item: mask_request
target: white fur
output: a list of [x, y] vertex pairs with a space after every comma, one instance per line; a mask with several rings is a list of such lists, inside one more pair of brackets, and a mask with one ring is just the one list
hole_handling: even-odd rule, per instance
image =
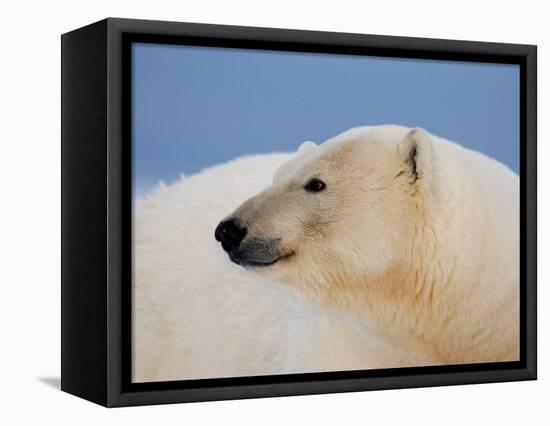
[[[466, 314], [453, 330], [440, 329], [442, 342], [434, 342], [427, 329], [431, 326], [424, 317], [400, 313], [401, 326], [390, 322], [368, 307], [377, 304], [371, 299], [363, 314], [345, 304], [319, 304], [294, 289], [231, 263], [212, 235], [217, 223], [245, 200], [269, 186], [277, 169], [292, 158], [292, 154], [274, 154], [245, 157], [207, 170], [168, 186], [161, 186], [136, 205], [134, 227], [133, 328], [133, 381], [148, 381], [393, 367], [493, 360], [494, 348], [473, 348], [469, 357], [442, 354], [439, 344], [482, 346], [487, 333], [495, 332], [515, 336], [517, 331], [518, 254], [517, 250], [519, 202], [517, 176], [498, 163], [484, 156], [432, 136], [432, 153], [438, 162], [433, 171], [438, 177], [434, 195], [441, 191], [441, 220], [445, 221], [454, 210], [468, 213], [450, 223], [445, 247], [457, 254], [458, 265], [434, 264], [436, 270], [458, 269], [462, 284], [448, 292], [435, 293], [435, 297], [447, 298]], [[335, 139], [337, 144], [366, 135], [366, 128], [349, 131]], [[405, 321], [417, 321], [416, 326], [425, 328], [420, 337], [409, 332], [411, 326]], [[393, 128], [379, 130], [382, 139], [401, 133]], [[301, 156], [316, 150], [315, 145], [309, 143], [301, 147]], [[390, 311], [387, 299], [379, 303]]]
[[[279, 165], [291, 158], [292, 154], [272, 154], [246, 157], [212, 168], [168, 186], [161, 185], [149, 196], [138, 202], [135, 215], [134, 238], [135, 256], [133, 314], [133, 379], [138, 382], [198, 378], [389, 367], [395, 367], [410, 364], [409, 357], [392, 345], [391, 341], [356, 317], [345, 312], [319, 307], [296, 295], [293, 290], [248, 271], [230, 262], [213, 237], [213, 231], [221, 218], [248, 197], [269, 185], [275, 170]], [[369, 347], [369, 361], [365, 362], [364, 348]]]

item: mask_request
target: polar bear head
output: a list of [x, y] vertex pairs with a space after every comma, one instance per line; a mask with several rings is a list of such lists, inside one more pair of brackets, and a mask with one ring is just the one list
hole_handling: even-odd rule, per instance
[[377, 126], [350, 130], [318, 146], [311, 142], [304, 143], [292, 160], [281, 166], [274, 176], [272, 185], [246, 201], [218, 225], [214, 235], [233, 262], [316, 294], [331, 293], [336, 287], [375, 282], [376, 278], [402, 268], [412, 249], [410, 245], [436, 189], [431, 137], [425, 130], [395, 126]]

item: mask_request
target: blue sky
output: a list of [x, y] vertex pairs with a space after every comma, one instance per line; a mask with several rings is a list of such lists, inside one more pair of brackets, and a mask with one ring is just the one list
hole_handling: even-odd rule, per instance
[[148, 44], [133, 44], [133, 119], [134, 185], [136, 196], [145, 193], [160, 180], [171, 183], [183, 173], [187, 175], [245, 154], [295, 150], [305, 139], [320, 142], [350, 127], [390, 123], [423, 127], [432, 132], [484, 153], [504, 163], [517, 172], [519, 167], [519, 65], [510, 65], [302, 53]]

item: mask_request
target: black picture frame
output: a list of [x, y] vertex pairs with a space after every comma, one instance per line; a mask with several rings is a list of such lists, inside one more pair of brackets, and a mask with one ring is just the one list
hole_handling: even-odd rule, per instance
[[[62, 354], [61, 390], [105, 406], [121, 406], [387, 389], [536, 379], [536, 288], [537, 236], [536, 232], [537, 46], [526, 45], [366, 35], [109, 18], [63, 35], [62, 40]], [[145, 42], [292, 51], [520, 64], [520, 175], [521, 221], [520, 362], [511, 362], [249, 377], [145, 383], [130, 383], [131, 273], [131, 200], [130, 43]]]

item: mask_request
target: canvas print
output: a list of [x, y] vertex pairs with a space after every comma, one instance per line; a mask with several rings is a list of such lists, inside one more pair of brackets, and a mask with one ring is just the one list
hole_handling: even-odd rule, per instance
[[132, 44], [132, 382], [145, 382], [519, 361], [519, 175], [520, 78], [518, 65], [142, 43]]

